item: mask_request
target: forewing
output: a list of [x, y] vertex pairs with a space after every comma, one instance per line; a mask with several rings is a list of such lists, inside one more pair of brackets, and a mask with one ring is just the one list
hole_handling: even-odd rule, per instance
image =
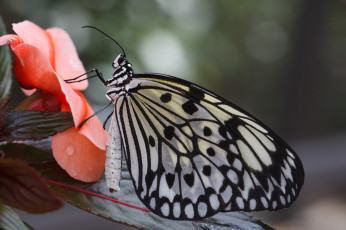
[[300, 161], [292, 149], [262, 123], [226, 100], [194, 84], [168, 76], [156, 75], [137, 75], [130, 84], [139, 86], [130, 89], [129, 94], [122, 97], [117, 104], [117, 117], [121, 132], [127, 164], [132, 177], [135, 189], [142, 202], [155, 213], [161, 216], [172, 219], [185, 219], [198, 220], [212, 215], [220, 211], [233, 211], [274, 210], [286, 207], [295, 199], [299, 192], [304, 180], [304, 172]]

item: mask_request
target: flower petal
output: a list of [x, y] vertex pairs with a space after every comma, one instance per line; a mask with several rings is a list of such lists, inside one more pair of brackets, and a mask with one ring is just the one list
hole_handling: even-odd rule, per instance
[[21, 88], [22, 92], [27, 96], [29, 96], [33, 94], [34, 92], [35, 94], [36, 89], [27, 89]]
[[[69, 84], [65, 82], [62, 78], [58, 77], [48, 61], [40, 51], [35, 47], [25, 44], [21, 44], [14, 49], [16, 59], [15, 66], [15, 74], [18, 81], [23, 88], [38, 88], [43, 90], [44, 92], [52, 94], [58, 98], [62, 105], [61, 111], [68, 112], [72, 112], [76, 128], [84, 119], [93, 114], [93, 112], [88, 103], [82, 94], [72, 89]], [[82, 128], [82, 132], [87, 137], [93, 140], [94, 144], [103, 149], [106, 141], [103, 138], [101, 142], [93, 136], [94, 131], [90, 132], [86, 129]], [[104, 137], [102, 126], [98, 119], [95, 118], [88, 121], [100, 136]]]
[[[83, 94], [78, 91], [74, 91], [70, 86], [70, 85], [65, 82], [61, 79], [57, 79], [59, 80], [61, 89], [67, 103], [63, 103], [61, 98], [60, 100], [62, 103], [61, 112], [71, 112], [74, 120], [75, 127], [78, 127], [85, 119], [94, 114], [94, 112], [89, 104], [83, 95]], [[90, 119], [84, 124], [80, 130], [80, 134], [84, 135], [87, 138], [96, 146], [101, 149], [106, 149], [107, 133], [103, 128], [102, 124], [97, 117], [93, 117], [95, 118]]]
[[25, 21], [18, 23], [14, 23], [13, 26], [13, 30], [23, 39], [24, 43], [32, 45], [39, 49], [43, 54], [49, 61], [53, 67], [54, 69], [54, 52], [52, 42], [47, 32], [35, 24], [29, 21], [25, 20]]
[[7, 35], [5, 35], [0, 37], [0, 46], [2, 46], [8, 44], [10, 45], [11, 50], [12, 50], [18, 45], [22, 43], [23, 43], [23, 41], [19, 36], [11, 34]]
[[[87, 121], [80, 129], [80, 133], [84, 135], [99, 148], [105, 150], [106, 148], [106, 144], [108, 135], [106, 131], [104, 130], [102, 125], [98, 118], [95, 116]], [[89, 117], [94, 114], [94, 112], [91, 107], [87, 102], [86, 104], [86, 115], [85, 119]], [[80, 92], [79, 94], [80, 94], [82, 98], [83, 96]]]
[[19, 44], [13, 51], [15, 54], [15, 61], [14, 70], [17, 80], [23, 88], [28, 89], [39, 88], [52, 94], [58, 96], [60, 92], [60, 88], [55, 71], [50, 64], [48, 60], [39, 49], [31, 45], [25, 44]]
[[25, 44], [21, 44], [14, 49], [15, 57], [15, 62], [14, 69], [17, 80], [22, 87], [27, 89], [36, 88], [43, 90], [45, 93], [49, 93], [58, 98], [62, 105], [62, 111], [67, 112], [72, 112], [76, 127], [86, 118], [86, 107], [87, 101], [77, 93], [65, 81], [58, 77], [48, 61], [40, 51], [36, 47]]
[[82, 94], [77, 91], [76, 91], [70, 87], [70, 85], [60, 78], [58, 78], [61, 90], [61, 94], [59, 98], [59, 100], [62, 104], [61, 111], [64, 112], [71, 112], [74, 120], [75, 127], [79, 127], [77, 126], [85, 119], [87, 110], [86, 106], [88, 103]]
[[[65, 79], [63, 80], [74, 78], [85, 73], [86, 72], [84, 67], [78, 56], [76, 49], [69, 35], [63, 30], [59, 28], [50, 28], [45, 31], [50, 35], [51, 39], [54, 49], [55, 70], [61, 78]], [[84, 81], [70, 84], [71, 87], [76, 90], [85, 90], [88, 85], [88, 81], [86, 80]]]
[[52, 137], [52, 148], [53, 154], [58, 163], [62, 168], [66, 170], [69, 175], [74, 178], [86, 182], [92, 182], [98, 180], [104, 170], [105, 164], [105, 151], [98, 148], [87, 138], [83, 135], [75, 128], [71, 128], [67, 130], [56, 135]]

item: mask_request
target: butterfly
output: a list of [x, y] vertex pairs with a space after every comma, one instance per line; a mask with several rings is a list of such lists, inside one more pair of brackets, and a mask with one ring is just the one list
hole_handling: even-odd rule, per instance
[[[200, 220], [220, 212], [242, 211], [278, 210], [289, 206], [297, 197], [304, 182], [304, 170], [301, 162], [294, 150], [269, 128], [247, 112], [218, 95], [198, 85], [175, 77], [162, 74], [135, 74], [131, 64], [127, 59], [125, 51], [114, 39], [95, 27], [87, 26], [97, 30], [116, 43], [122, 49], [123, 54], [118, 55], [112, 64], [114, 71], [111, 78], [106, 81], [97, 69], [92, 69], [106, 86], [110, 87], [105, 96], [111, 101], [105, 108], [114, 103], [115, 107], [108, 132], [109, 136], [107, 145], [105, 175], [107, 186], [115, 190], [120, 190], [122, 152], [133, 182], [134, 190], [143, 204], [154, 213], [165, 218], [179, 220]], [[79, 77], [70, 80], [70, 83], [78, 81]]]

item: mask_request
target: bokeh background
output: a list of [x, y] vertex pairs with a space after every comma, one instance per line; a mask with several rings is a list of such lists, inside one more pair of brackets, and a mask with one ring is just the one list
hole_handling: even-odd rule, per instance
[[[293, 147], [301, 158], [305, 167], [306, 175], [305, 184], [297, 201], [288, 209], [276, 212], [259, 212], [254, 214], [278, 229], [346, 229], [346, 40], [346, 0], [261, 0], [236, 1], [232, 0], [171, 0], [84, 0], [80, 1], [66, 0], [1, 0], [0, 5], [0, 14], [7, 25], [7, 30], [12, 33], [11, 24], [29, 19], [43, 28], [52, 27], [61, 27], [71, 35], [86, 69], [98, 68], [106, 76], [110, 76], [112, 72], [111, 63], [120, 52], [119, 48], [109, 41], [102, 42], [104, 37], [92, 29], [82, 29], [81, 26], [90, 25], [100, 28], [121, 43], [134, 67], [135, 72], [158, 72], [176, 76], [192, 81], [218, 93], [251, 113], [271, 127]], [[121, 226], [80, 210], [67, 204], [62, 210], [42, 215], [31, 215], [20, 212], [23, 219], [37, 229], [71, 229], [77, 227], [87, 229], [120, 229]], [[85, 94], [96, 110], [107, 103], [104, 86], [96, 79], [90, 81], [90, 86]], [[24, 97], [15, 84], [13, 92], [12, 106], [18, 104]], [[109, 114], [105, 111], [100, 117], [102, 121]]]

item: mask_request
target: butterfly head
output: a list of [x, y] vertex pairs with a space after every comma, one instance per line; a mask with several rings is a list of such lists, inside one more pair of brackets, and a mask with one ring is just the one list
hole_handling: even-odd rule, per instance
[[133, 74], [132, 65], [128, 61], [126, 58], [126, 54], [124, 49], [118, 42], [108, 35], [99, 29], [95, 27], [91, 26], [83, 26], [83, 28], [90, 28], [94, 29], [98, 31], [104, 35], [110, 40], [120, 47], [123, 53], [124, 54], [119, 54], [113, 62], [112, 65], [114, 69], [114, 71], [111, 78], [105, 81], [105, 85], [109, 87], [122, 87], [128, 83], [131, 79]]
[[112, 64], [114, 71], [111, 78], [106, 81], [106, 86], [113, 87], [117, 87], [122, 86], [127, 83], [131, 78], [133, 74], [133, 71], [131, 63], [127, 60], [125, 55], [121, 54], [119, 54], [115, 59]]

